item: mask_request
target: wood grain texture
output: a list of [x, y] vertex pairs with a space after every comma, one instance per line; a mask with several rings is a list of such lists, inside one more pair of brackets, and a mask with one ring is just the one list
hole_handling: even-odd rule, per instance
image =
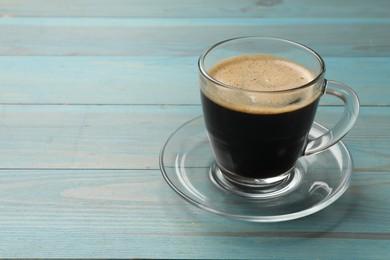
[[[283, 259], [387, 259], [390, 242], [390, 205], [388, 201], [390, 186], [390, 99], [388, 74], [390, 67], [390, 0], [369, 1], [253, 0], [242, 1], [226, 0], [144, 0], [0, 0], [0, 258], [124, 258]], [[311, 216], [288, 222], [270, 224], [248, 223], [220, 217], [189, 205], [172, 191], [161, 176], [158, 159], [160, 149], [170, 134], [183, 123], [201, 114], [198, 91], [197, 59], [201, 52], [215, 42], [228, 38], [248, 35], [260, 35], [287, 38], [308, 45], [320, 53], [327, 63], [327, 78], [341, 81], [353, 87], [359, 95], [362, 104], [360, 116], [352, 131], [343, 139], [350, 150], [355, 164], [351, 186], [343, 196], [329, 207]], [[342, 109], [334, 99], [323, 98], [316, 120], [329, 127], [338, 119]]]
[[[45, 57], [37, 56], [31, 57], [19, 56], [7, 57], [0, 57], [0, 69], [1, 87], [0, 104], [108, 104], [112, 105], [151, 104], [195, 105], [199, 103], [197, 56], [183, 57], [133, 57], [129, 56], [123, 57]], [[369, 57], [357, 58], [324, 57], [327, 68], [327, 78], [343, 82], [351, 86], [358, 93], [362, 105], [368, 105], [381, 106], [390, 105], [390, 90], [388, 86], [388, 71], [390, 71], [390, 58], [385, 57], [373, 58]], [[332, 99], [323, 99], [322, 105], [333, 105], [338, 103]]]
[[[171, 132], [188, 120], [201, 114], [200, 106], [60, 106], [2, 105], [0, 109], [0, 151], [2, 155], [0, 159], [0, 168], [13, 169], [45, 169], [158, 169], [158, 157], [160, 149]], [[384, 172], [390, 169], [389, 159], [390, 135], [390, 115], [388, 107], [367, 108], [363, 107], [356, 126], [348, 135], [345, 140], [353, 155], [358, 158], [355, 163], [356, 171], [363, 171]], [[316, 121], [331, 127], [334, 121], [341, 115], [342, 109], [338, 107], [320, 107]]]
[[[184, 107], [177, 109], [173, 118], [171, 113], [164, 113], [172, 109], [164, 107], [129, 106], [2, 106], [1, 111], [1, 145], [5, 155], [1, 157], [1, 168], [12, 168], [12, 166], [23, 168], [90, 168], [133, 169], [158, 168], [158, 153], [166, 137], [181, 123], [199, 114], [199, 109], [188, 108]], [[7, 153], [11, 157], [4, 157]]]
[[253, 258], [284, 258], [292, 250], [296, 258], [338, 258], [342, 249], [358, 246], [354, 252], [348, 252], [348, 256], [358, 259], [363, 258], [383, 258], [390, 239], [390, 229], [388, 218], [390, 208], [384, 196], [389, 188], [389, 177], [386, 173], [359, 172], [354, 174], [352, 185], [345, 195], [333, 205], [312, 216], [290, 222], [269, 224], [239, 222], [220, 217], [193, 207], [176, 195], [164, 182], [158, 170], [18, 170], [1, 170], [0, 200], [1, 206], [0, 219], [1, 223], [0, 252], [3, 257], [73, 257], [126, 258], [130, 257], [151, 258], [182, 258], [234, 258], [242, 259]]
[[185, 0], [187, 1], [173, 0], [165, 3], [159, 0], [65, 0], [20, 0], [6, 1], [2, 0], [0, 3], [0, 15], [7, 17], [122, 17], [130, 17], [149, 18], [153, 17], [170, 18], [185, 18], [189, 17], [198, 18], [246, 18], [250, 17], [265, 18], [273, 17], [299, 18], [303, 17], [320, 18], [324, 17], [353, 18], [365, 18], [388, 17], [389, 2], [385, 0], [365, 1], [357, 1], [350, 0], [340, 1], [336, 0], [318, 1], [314, 4], [311, 0], [292, 1], [274, 0], [248, 0], [244, 1], [224, 0]]
[[87, 18], [74, 19], [60, 18], [10, 18], [0, 20], [0, 35], [6, 35], [0, 39], [0, 55], [13, 56], [25, 55], [56, 56], [196, 56], [203, 52], [205, 48], [216, 42], [233, 37], [253, 35], [279, 37], [298, 41], [310, 46], [318, 51], [321, 55], [336, 57], [386, 57], [390, 56], [389, 34], [385, 33], [388, 29], [390, 24], [390, 19], [384, 18], [362, 20], [358, 19], [226, 19], [219, 20], [211, 19], [109, 19]]

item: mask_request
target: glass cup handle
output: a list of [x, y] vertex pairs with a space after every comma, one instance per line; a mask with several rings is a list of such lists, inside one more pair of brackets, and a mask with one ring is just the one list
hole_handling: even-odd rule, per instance
[[321, 136], [316, 138], [309, 141], [304, 152], [304, 155], [308, 155], [320, 152], [330, 147], [336, 143], [347, 134], [354, 124], [358, 116], [359, 110], [359, 100], [355, 92], [351, 88], [346, 85], [339, 82], [333, 81], [326, 81], [326, 87], [325, 94], [333, 95], [339, 98], [344, 102], [345, 106], [344, 111], [340, 119], [333, 128], [326, 133]]

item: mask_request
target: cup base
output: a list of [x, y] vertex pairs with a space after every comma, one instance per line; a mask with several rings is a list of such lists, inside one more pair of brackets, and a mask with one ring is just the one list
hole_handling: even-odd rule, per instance
[[231, 194], [232, 194], [248, 198], [262, 199], [260, 198], [268, 199], [274, 197], [278, 197], [294, 190], [300, 182], [307, 169], [301, 162], [297, 162], [297, 165], [288, 171], [278, 176], [269, 178], [259, 179], [249, 178], [238, 176], [227, 171], [215, 163], [211, 166], [209, 172], [210, 178], [215, 185], [222, 190]]

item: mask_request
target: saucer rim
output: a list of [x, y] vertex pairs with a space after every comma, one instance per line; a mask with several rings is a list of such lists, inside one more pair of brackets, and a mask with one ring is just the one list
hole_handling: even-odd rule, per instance
[[[198, 202], [187, 195], [172, 182], [166, 172], [164, 164], [164, 152], [167, 146], [175, 135], [186, 126], [194, 122], [203, 118], [204, 116], [200, 115], [187, 121], [182, 124], [172, 132], [165, 142], [160, 151], [159, 158], [159, 167], [164, 179], [171, 188], [183, 199], [196, 207], [215, 214], [221, 216], [243, 221], [263, 223], [280, 222], [293, 220], [305, 217], [321, 211], [339, 199], [349, 187], [351, 182], [354, 165], [353, 158], [348, 148], [342, 140], [325, 150], [313, 155], [316, 155], [333, 148], [337, 146], [341, 149], [344, 150], [348, 158], [348, 164], [346, 177], [344, 179], [337, 188], [333, 195], [325, 201], [310, 208], [300, 211], [292, 213], [270, 216], [253, 216], [234, 214], [223, 212]], [[312, 123], [322, 131], [330, 131], [326, 127], [316, 122]]]

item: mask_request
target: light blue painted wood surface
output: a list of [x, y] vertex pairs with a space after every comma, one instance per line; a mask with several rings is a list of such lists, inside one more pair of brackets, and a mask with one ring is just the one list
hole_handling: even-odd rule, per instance
[[304, 43], [317, 50], [322, 55], [332, 57], [352, 57], [356, 56], [367, 57], [388, 57], [390, 53], [386, 33], [390, 25], [390, 19], [386, 18], [372, 19], [318, 19], [311, 18], [281, 19], [210, 19], [147, 19], [144, 23], [143, 19], [93, 18], [54, 18], [5, 18], [1, 20], [0, 35], [7, 35], [0, 39], [0, 54], [19, 56], [23, 55], [46, 56], [171, 56], [197, 56], [208, 46], [218, 41], [234, 37], [252, 35], [260, 35], [286, 38]]
[[[138, 258], [331, 259], [388, 259], [390, 247], [390, 109], [389, 75], [390, 67], [390, 1], [282, 1], [278, 0], [256, 1], [187, 1], [51, 0], [0, 0], [0, 257], [33, 258]], [[158, 168], [158, 154], [166, 139], [179, 125], [201, 113], [198, 94], [197, 57], [209, 45], [219, 40], [239, 35], [265, 35], [289, 38], [311, 46], [324, 56], [327, 66], [327, 77], [344, 82], [356, 89], [361, 101], [361, 114], [354, 128], [344, 139], [354, 158], [355, 166], [351, 186], [341, 198], [329, 207], [311, 216], [289, 222], [269, 224], [247, 223], [223, 218], [193, 207], [177, 196], [164, 181]], [[330, 127], [342, 110], [332, 98], [322, 100], [316, 120]]]
[[345, 18], [371, 18], [384, 17], [388, 18], [388, 10], [384, 7], [388, 4], [387, 0], [363, 1], [346, 0], [342, 1], [334, 0], [320, 1], [316, 1], [315, 4], [310, 0], [291, 1], [271, 0], [247, 0], [243, 1], [227, 0], [188, 0], [184, 1], [178, 0], [171, 0], [167, 2], [163, 0], [71, 0], [64, 1], [60, 0], [12, 0], [14, 1], [1, 0], [2, 14], [8, 17], [120, 17], [129, 17], [152, 18], [156, 17], [169, 18], [186, 18], [190, 17], [199, 18], [245, 18], [249, 17], [270, 18], [299, 18], [303, 17], [322, 18], [336, 17]]
[[[1, 104], [161, 104], [192, 105], [200, 103], [198, 92], [197, 56], [181, 57], [166, 56], [162, 57], [120, 57], [116, 56], [104, 57], [95, 56], [91, 57], [46, 57], [38, 56], [18, 57], [0, 56], [0, 70], [1, 84], [5, 86], [0, 99]], [[336, 79], [353, 87], [359, 95], [364, 105], [390, 105], [390, 89], [387, 81], [390, 68], [390, 58], [386, 57], [325, 57], [328, 79]], [[327, 105], [335, 104], [334, 99], [323, 100], [322, 104]], [[146, 81], [148, 86], [144, 87]]]

